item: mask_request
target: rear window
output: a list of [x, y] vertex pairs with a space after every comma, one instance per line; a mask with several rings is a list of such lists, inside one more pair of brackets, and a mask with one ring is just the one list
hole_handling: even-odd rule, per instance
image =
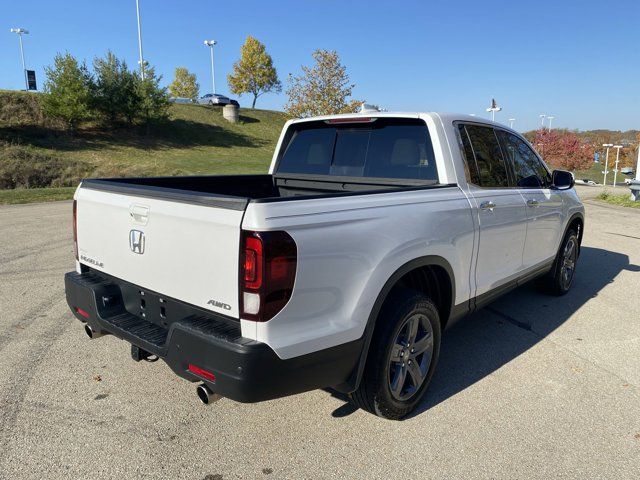
[[388, 178], [438, 181], [434, 154], [427, 126], [423, 121], [415, 119], [393, 119], [379, 118], [369, 123], [330, 124], [325, 122], [306, 122], [291, 126], [282, 147], [277, 169], [278, 173], [328, 175], [335, 176]]

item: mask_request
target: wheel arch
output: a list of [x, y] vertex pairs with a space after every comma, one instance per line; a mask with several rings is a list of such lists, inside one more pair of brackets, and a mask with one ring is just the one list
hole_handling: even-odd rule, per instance
[[409, 288], [432, 295], [437, 295], [438, 299], [433, 299], [437, 304], [443, 331], [453, 310], [455, 301], [455, 278], [453, 269], [448, 261], [441, 256], [432, 255], [416, 258], [406, 263], [397, 269], [388, 279], [380, 291], [369, 315], [363, 336], [363, 344], [359, 362], [347, 384], [337, 390], [348, 392], [356, 390], [362, 377], [378, 316], [385, 302], [392, 294], [395, 288]]
[[580, 249], [582, 242], [583, 235], [584, 229], [584, 216], [581, 212], [577, 212], [570, 216], [562, 236], [560, 240], [562, 242], [566, 236], [569, 230], [573, 228], [577, 230], [578, 238], [578, 254], [580, 253]]

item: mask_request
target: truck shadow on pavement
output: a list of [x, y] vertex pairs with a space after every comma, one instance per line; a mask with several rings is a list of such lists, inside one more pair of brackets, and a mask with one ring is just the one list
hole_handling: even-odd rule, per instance
[[[541, 292], [534, 281], [516, 289], [483, 309], [462, 320], [444, 333], [439, 362], [431, 384], [421, 404], [407, 419], [421, 414], [481, 380], [528, 350], [558, 328], [590, 300], [596, 297], [605, 286], [613, 282], [618, 274], [623, 271], [640, 272], [640, 266], [630, 264], [627, 255], [596, 248], [582, 247], [573, 287], [567, 295], [560, 297], [551, 296]], [[333, 417], [342, 417], [354, 412], [357, 408], [344, 404], [333, 412]]]

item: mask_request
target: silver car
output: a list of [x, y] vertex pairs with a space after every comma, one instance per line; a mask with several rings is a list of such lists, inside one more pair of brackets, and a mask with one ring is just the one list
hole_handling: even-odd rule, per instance
[[218, 94], [206, 94], [198, 99], [198, 103], [208, 105], [226, 105], [232, 102], [228, 97]]

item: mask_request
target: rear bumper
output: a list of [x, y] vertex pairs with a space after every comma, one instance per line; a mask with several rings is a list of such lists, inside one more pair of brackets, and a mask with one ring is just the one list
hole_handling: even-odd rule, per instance
[[[64, 276], [67, 302], [75, 316], [96, 331], [111, 334], [163, 359], [176, 374], [191, 381], [202, 381], [215, 392], [239, 402], [257, 402], [294, 394], [318, 388], [337, 386], [346, 382], [356, 367], [363, 343], [359, 340], [291, 359], [281, 360], [268, 345], [242, 337], [238, 321], [170, 299], [115, 278], [91, 271], [86, 273], [69, 272]], [[202, 378], [188, 370], [189, 363], [215, 374], [215, 382]], [[132, 297], [132, 291], [144, 295], [147, 302], [143, 318], [136, 302]], [[168, 314], [160, 318], [158, 305], [166, 305]]]

